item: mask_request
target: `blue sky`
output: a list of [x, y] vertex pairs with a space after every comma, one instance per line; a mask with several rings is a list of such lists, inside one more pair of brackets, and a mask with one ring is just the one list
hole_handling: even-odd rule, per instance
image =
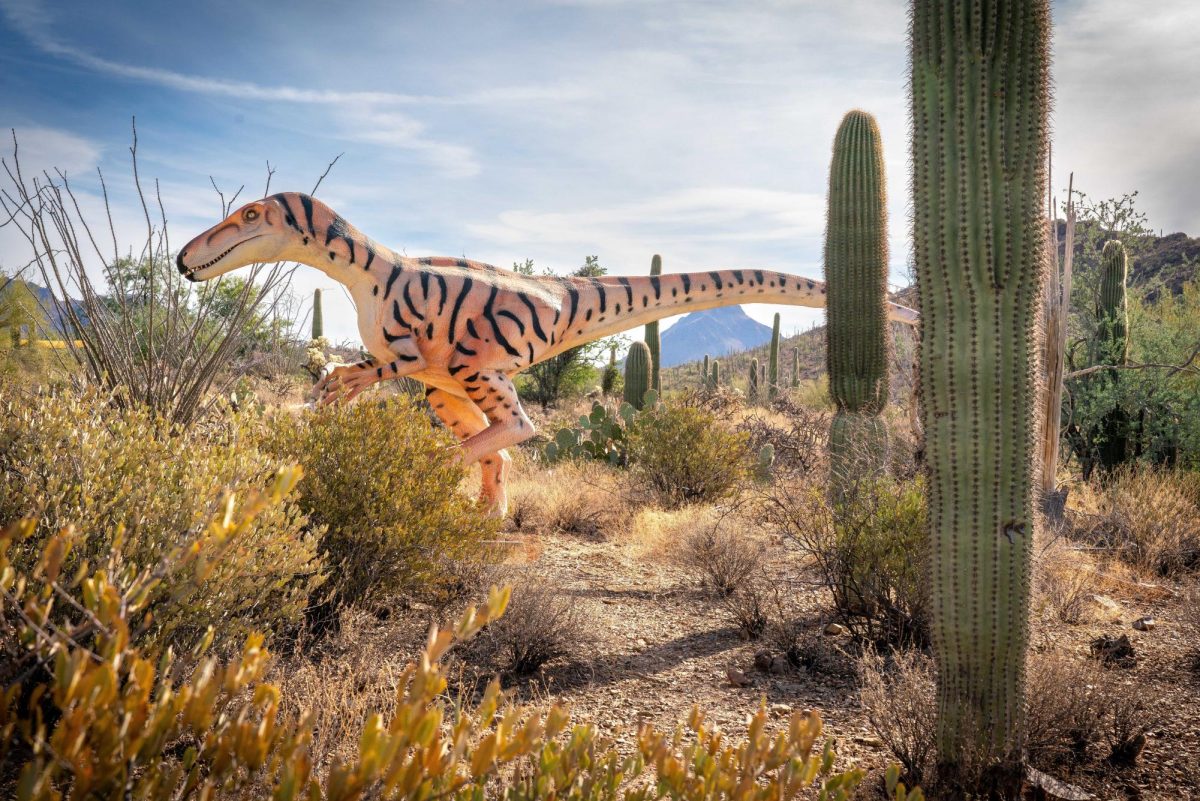
[[[892, 280], [903, 284], [908, 253], [904, 3], [867, 0], [840, 2], [739, 2], [582, 0], [486, 2], [405, 2], [173, 3], [0, 0], [0, 127], [17, 129], [26, 168], [61, 166], [91, 203], [98, 188], [94, 166], [102, 166], [114, 191], [119, 231], [134, 242], [139, 224], [128, 190], [129, 118], [137, 115], [143, 175], [158, 177], [176, 243], [215, 223], [219, 209], [208, 176], [229, 192], [244, 184], [243, 200], [261, 196], [267, 160], [276, 168], [272, 189], [308, 190], [331, 157], [344, 153], [318, 194], [370, 236], [409, 255], [462, 255], [504, 266], [528, 258], [563, 272], [594, 253], [612, 273], [644, 273], [654, 252], [663, 253], [667, 271], [733, 266], [768, 267], [819, 277], [826, 175], [832, 136], [844, 111], [861, 106], [879, 118], [888, 164]], [[1149, 9], [1117, 0], [1077, 0], [1056, 5], [1054, 142], [1056, 186], [1074, 169], [1078, 186], [1099, 197], [1137, 189], [1154, 226], [1200, 234], [1200, 62], [1194, 58], [1194, 32], [1200, 28], [1200, 3], [1160, 0]], [[356, 336], [349, 301], [332, 291], [325, 326], [336, 339]], [[0, 265], [12, 267], [30, 258], [20, 237], [0, 229]], [[785, 330], [810, 326], [821, 313], [781, 306]], [[330, 283], [306, 267], [294, 279], [298, 295]], [[768, 322], [775, 307], [750, 306], [751, 315]]]

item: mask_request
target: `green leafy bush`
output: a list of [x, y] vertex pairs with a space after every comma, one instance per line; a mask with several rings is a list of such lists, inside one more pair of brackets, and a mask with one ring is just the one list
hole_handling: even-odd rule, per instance
[[812, 558], [822, 580], [831, 592], [836, 613], [855, 635], [882, 643], [927, 642], [927, 596], [923, 568], [927, 531], [927, 509], [921, 480], [905, 482], [886, 479], [855, 482], [849, 486], [836, 508], [821, 489], [805, 484], [780, 483], [764, 490], [763, 522], [791, 541]]
[[713, 414], [699, 407], [660, 404], [637, 415], [637, 423], [628, 433], [630, 462], [635, 466], [638, 477], [668, 506], [681, 506], [689, 503], [718, 501], [730, 495], [750, 472], [746, 434], [731, 431], [718, 424]]
[[[249, 637], [240, 657], [225, 663], [198, 653], [199, 663], [185, 676], [169, 657], [152, 660], [132, 636], [133, 622], [155, 593], [151, 579], [112, 583], [104, 571], [63, 573], [63, 539], [54, 537], [36, 553], [34, 569], [23, 571], [10, 561], [15, 542], [31, 534], [29, 523], [0, 532], [0, 594], [25, 615], [12, 629], [46, 671], [28, 671], [25, 685], [11, 684], [0, 697], [0, 761], [20, 766], [5, 788], [13, 797], [37, 801], [68, 797], [167, 799], [272, 797], [280, 801], [361, 798], [466, 801], [495, 797], [536, 801], [565, 798], [583, 801], [793, 801], [800, 798], [847, 799], [864, 778], [861, 769], [835, 774], [832, 742], [813, 753], [822, 731], [819, 715], [796, 712], [778, 733], [769, 733], [765, 704], [751, 717], [746, 738], [735, 743], [697, 711], [671, 736], [643, 723], [631, 754], [622, 755], [589, 725], [570, 726], [570, 712], [557, 704], [540, 712], [509, 705], [494, 680], [474, 705], [449, 701], [440, 661], [450, 649], [499, 619], [508, 601], [508, 591], [493, 590], [484, 609], [469, 608], [452, 630], [432, 630], [422, 655], [397, 676], [394, 713], [372, 713], [363, 725], [358, 754], [317, 776], [312, 755], [313, 717], [283, 715], [280, 689], [261, 680], [269, 658], [258, 637]], [[228, 556], [259, 514], [267, 513], [295, 483], [296, 474], [282, 471], [268, 496], [212, 520], [203, 534], [164, 556], [153, 575], [193, 576], [192, 585], [204, 581], [192, 567]], [[79, 592], [88, 620], [83, 626], [64, 625], [53, 601], [59, 594]], [[888, 793], [898, 801], [918, 801], [921, 792], [906, 793], [894, 767], [887, 774]]]
[[[0, 521], [35, 515], [41, 518], [33, 537], [16, 551], [15, 561], [27, 569], [48, 539], [71, 524], [92, 534], [72, 547], [68, 569], [97, 564], [115, 554], [117, 571], [136, 574], [183, 540], [203, 531], [207, 519], [217, 512], [222, 489], [239, 494], [262, 488], [277, 468], [277, 461], [255, 447], [253, 421], [234, 415], [183, 432], [138, 406], [119, 407], [101, 393], [47, 392], [20, 395], [8, 387], [0, 390]], [[163, 642], [191, 642], [213, 625], [222, 643], [238, 642], [249, 630], [281, 631], [301, 621], [309, 596], [323, 580], [323, 568], [311, 526], [296, 504], [286, 501], [262, 512], [240, 539], [238, 547], [217, 565], [202, 591], [164, 609], [150, 608], [154, 638]]]
[[386, 400], [325, 407], [299, 415], [279, 414], [266, 421], [263, 444], [280, 461], [302, 465], [306, 475], [298, 490], [298, 505], [316, 526], [324, 527], [320, 548], [329, 565], [328, 600], [331, 604], [384, 602], [412, 592], [432, 589], [445, 575], [446, 561], [478, 559], [499, 525], [458, 488], [465, 471], [453, 461], [457, 446], [447, 431], [433, 428], [424, 409], [413, 398], [402, 394]]

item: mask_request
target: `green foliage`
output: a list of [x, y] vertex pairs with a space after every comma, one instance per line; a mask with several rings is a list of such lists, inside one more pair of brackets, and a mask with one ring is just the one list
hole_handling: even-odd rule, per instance
[[622, 375], [617, 366], [616, 354], [617, 350], [617, 345], [613, 342], [608, 350], [610, 350], [609, 361], [604, 370], [601, 379], [601, 392], [606, 398], [614, 395], [619, 391], [623, 389], [623, 380]]
[[[661, 380], [660, 376], [661, 352], [659, 324], [657, 320], [646, 324], [644, 340], [650, 352], [651, 375], [650, 388], [661, 394]], [[650, 275], [657, 276], [662, 274], [662, 256], [655, 254], [652, 259]]]
[[9, 278], [0, 272], [0, 332], [7, 331], [7, 343], [14, 349], [32, 344], [33, 340], [45, 335], [47, 328], [46, 316], [33, 292], [25, 281], [19, 278]]
[[[202, 429], [180, 431], [138, 406], [119, 407], [101, 393], [42, 392], [26, 396], [0, 387], [0, 521], [35, 515], [41, 518], [31, 537], [13, 556], [17, 564], [27, 570], [42, 545], [72, 524], [92, 535], [74, 543], [66, 570], [115, 559], [120, 574], [150, 567], [182, 540], [201, 531], [214, 510], [213, 496], [223, 490], [242, 495], [265, 486], [279, 462], [255, 446], [255, 422], [244, 416], [232, 416]], [[249, 630], [284, 631], [300, 622], [309, 596], [320, 585], [324, 569], [311, 524], [295, 503], [288, 501], [264, 511], [240, 534], [238, 546], [214, 566], [203, 591], [161, 609], [148, 605], [150, 634], [156, 642], [183, 643], [194, 641], [210, 625], [215, 627], [223, 644], [242, 639]], [[161, 589], [170, 596], [183, 590], [167, 576]]]
[[732, 494], [750, 471], [745, 434], [732, 432], [721, 426], [710, 412], [696, 407], [659, 404], [638, 416], [636, 425], [628, 433], [630, 463], [635, 466], [637, 475], [670, 507], [699, 502], [715, 502]]
[[649, 347], [644, 342], [633, 342], [626, 356], [624, 379], [624, 401], [640, 411], [644, 406], [647, 393], [653, 389], [651, 383], [653, 372], [652, 358]]
[[477, 558], [499, 525], [458, 489], [465, 470], [454, 461], [455, 445], [448, 431], [433, 428], [421, 404], [406, 394], [380, 401], [328, 406], [299, 415], [280, 412], [272, 418], [263, 443], [280, 461], [300, 464], [306, 476], [299, 488], [297, 502], [313, 523], [324, 528], [320, 546], [329, 566], [327, 597], [335, 605], [359, 602], [387, 602], [407, 593], [436, 589], [446, 561]]
[[836, 498], [842, 483], [879, 473], [887, 464], [886, 428], [878, 418], [888, 398], [888, 343], [890, 328], [887, 317], [887, 225], [885, 179], [881, 137], [873, 116], [856, 109], [846, 114], [836, 134], [830, 171], [824, 267], [827, 286], [827, 368], [831, 398], [838, 409], [830, 430], [831, 491]]
[[[9, 560], [14, 545], [33, 528], [29, 523], [0, 532], [0, 590], [27, 612], [15, 628], [27, 655], [44, 666], [24, 685], [12, 684], [0, 697], [0, 761], [12, 757], [20, 767], [13, 796], [23, 800], [130, 797], [149, 800], [256, 797], [348, 801], [369, 795], [381, 799], [475, 801], [494, 791], [498, 797], [534, 801], [568, 798], [578, 801], [744, 801], [848, 798], [865, 776], [860, 769], [835, 774], [832, 742], [814, 754], [822, 726], [818, 715], [795, 712], [779, 733], [769, 734], [765, 703], [751, 718], [745, 740], [734, 743], [697, 709], [672, 737], [640, 725], [632, 753], [624, 757], [589, 724], [570, 725], [570, 712], [557, 704], [542, 712], [511, 705], [493, 680], [476, 703], [449, 702], [441, 662], [449, 650], [502, 619], [509, 593], [493, 589], [484, 608], [471, 607], [449, 630], [432, 630], [423, 653], [397, 677], [393, 712], [372, 714], [364, 721], [358, 754], [318, 776], [311, 751], [314, 718], [306, 713], [293, 720], [282, 710], [310, 699], [288, 699], [262, 679], [270, 658], [258, 636], [249, 637], [240, 656], [224, 664], [196, 648], [197, 665], [189, 672], [168, 653], [156, 661], [136, 640], [135, 621], [154, 592], [152, 578], [116, 583], [103, 571], [67, 573], [60, 569], [69, 544], [58, 537], [36, 551], [34, 570], [23, 570]], [[156, 575], [179, 573], [204, 582], [192, 569], [206, 558], [221, 559], [253, 521], [294, 486], [296, 474], [283, 472], [265, 498], [213, 519], [205, 534], [164, 555]], [[53, 601], [61, 593], [79, 594], [87, 622], [70, 628]]]
[[323, 315], [321, 289], [316, 288], [313, 294], [313, 303], [311, 315], [311, 335], [310, 340], [315, 341], [319, 340], [324, 336], [323, 321]]
[[781, 321], [780, 314], [776, 313], [774, 317], [770, 347], [768, 376], [769, 380], [768, 387], [768, 397], [770, 401], [774, 401], [778, 395], [779, 383], [779, 355], [780, 325]]
[[967, 9], [956, 0], [912, 3], [910, 17], [914, 259], [920, 300], [922, 422], [926, 441], [930, 526], [931, 629], [939, 675], [937, 740], [938, 760], [949, 777], [968, 753], [979, 753], [985, 763], [996, 763], [996, 787], [978, 789], [1012, 796], [1012, 781], [1020, 782], [1018, 761], [1024, 721], [1024, 665], [1028, 645], [1030, 568], [1035, 524], [1033, 481], [1037, 429], [1037, 346], [1047, 229], [1044, 213], [1048, 140], [1050, 10], [1048, 0], [1028, 0]]

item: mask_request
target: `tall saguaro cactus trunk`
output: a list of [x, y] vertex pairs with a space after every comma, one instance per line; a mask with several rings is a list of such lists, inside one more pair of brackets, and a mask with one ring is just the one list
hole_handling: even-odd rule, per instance
[[880, 472], [886, 463], [887, 430], [880, 416], [888, 396], [887, 242], [886, 193], [881, 138], [873, 116], [856, 109], [845, 115], [835, 138], [830, 174], [825, 249], [825, 273], [827, 288], [827, 364], [830, 394], [837, 410], [830, 431], [831, 496], [838, 499], [847, 484]]
[[992, 768], [986, 773], [1005, 798], [1019, 778], [1019, 757], [1023, 742], [1024, 666], [1028, 641], [1029, 583], [1033, 516], [1039, 353], [1035, 339], [1046, 257], [1046, 225], [1043, 217], [1048, 134], [1050, 17], [1048, 0], [966, 3], [955, 0], [914, 0], [911, 15], [911, 77], [915, 263], [920, 302], [922, 420], [926, 434], [929, 506], [932, 632], [939, 671], [937, 745], [942, 777], [956, 777], [966, 754], [980, 754]]
[[768, 377], [768, 399], [773, 402], [778, 395], [779, 383], [779, 351], [781, 318], [779, 313], [775, 313], [773, 321], [772, 337], [770, 343]]
[[648, 346], [642, 342], [633, 342], [626, 356], [624, 379], [624, 400], [638, 410], [644, 409], [646, 394], [651, 388], [652, 358]]
[[[1104, 245], [1101, 256], [1101, 280], [1099, 301], [1096, 316], [1098, 324], [1095, 364], [1125, 365], [1128, 357], [1127, 257], [1123, 243], [1111, 239]], [[1118, 404], [1103, 418], [1098, 457], [1102, 473], [1108, 475], [1127, 460], [1130, 419], [1128, 413]], [[1106, 382], [1115, 393], [1120, 381], [1119, 370], [1110, 370], [1096, 380]]]
[[[661, 394], [660, 365], [660, 355], [661, 351], [659, 322], [655, 321], [645, 325], [645, 342], [650, 351], [652, 369], [651, 380], [651, 388]], [[662, 274], [662, 256], [655, 254], [652, 259], [650, 274], [655, 277]]]
[[323, 318], [321, 289], [314, 289], [313, 300], [313, 305], [311, 317], [311, 339], [315, 341], [323, 336]]

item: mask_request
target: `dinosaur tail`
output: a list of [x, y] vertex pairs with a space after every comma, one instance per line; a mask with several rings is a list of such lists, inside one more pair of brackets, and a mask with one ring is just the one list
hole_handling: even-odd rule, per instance
[[[627, 329], [673, 315], [724, 306], [758, 303], [793, 305], [820, 308], [825, 306], [826, 286], [820, 281], [773, 271], [747, 269], [640, 276], [604, 276], [597, 278], [561, 279], [568, 293], [563, 308], [571, 320], [563, 334], [561, 350], [618, 333]], [[920, 316], [914, 309], [889, 302], [889, 319], [913, 325]]]

